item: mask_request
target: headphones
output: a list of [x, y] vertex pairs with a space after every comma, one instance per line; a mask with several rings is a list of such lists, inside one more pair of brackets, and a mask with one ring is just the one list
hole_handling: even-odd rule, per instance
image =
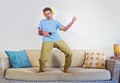
[[[45, 7], [48, 8], [51, 10], [51, 14], [54, 15], [54, 12], [51, 7]], [[45, 16], [44, 12], [43, 15]]]
[[51, 9], [51, 12], [53, 16], [54, 14], [53, 9], [51, 7], [47, 7]]

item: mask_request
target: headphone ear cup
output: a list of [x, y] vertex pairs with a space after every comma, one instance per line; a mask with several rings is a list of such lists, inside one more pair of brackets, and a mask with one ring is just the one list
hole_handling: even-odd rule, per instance
[[45, 16], [45, 14], [43, 13], [44, 18]]
[[51, 11], [52, 15], [54, 15], [54, 13], [52, 9], [51, 8], [52, 13]]
[[54, 14], [54, 12], [51, 7], [48, 8], [50, 8], [52, 12], [51, 12], [53, 16]]
[[52, 10], [52, 15], [54, 15], [53, 11]]

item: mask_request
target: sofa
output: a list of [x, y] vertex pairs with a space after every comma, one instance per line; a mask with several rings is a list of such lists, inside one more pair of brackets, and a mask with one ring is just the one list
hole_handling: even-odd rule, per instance
[[[65, 73], [62, 71], [63, 69], [65, 58], [65, 54], [60, 51], [56, 49], [53, 49], [49, 57], [49, 59], [46, 64], [47, 66], [47, 70], [44, 72], [38, 72], [39, 68], [39, 62], [40, 54], [40, 50], [36, 49], [25, 49], [25, 50], [30, 61], [32, 65], [32, 67], [22, 68], [11, 68], [11, 64], [7, 55], [5, 52], [6, 51], [1, 51], [0, 54], [0, 83], [119, 83], [120, 69], [120, 62], [119, 60], [109, 59], [110, 58], [105, 59], [105, 68], [89, 68], [83, 67], [85, 60], [86, 55], [86, 51], [88, 52], [91, 50], [72, 50], [73, 54], [72, 59], [72, 63], [70, 68], [69, 69], [70, 73]], [[97, 50], [92, 50], [92, 52], [95, 52]]]

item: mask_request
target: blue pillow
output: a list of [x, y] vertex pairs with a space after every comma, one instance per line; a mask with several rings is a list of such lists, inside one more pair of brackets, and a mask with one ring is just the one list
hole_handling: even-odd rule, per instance
[[22, 68], [31, 67], [32, 66], [31, 63], [28, 58], [27, 54], [25, 50], [21, 50], [23, 51], [5, 51], [9, 58], [12, 68]]

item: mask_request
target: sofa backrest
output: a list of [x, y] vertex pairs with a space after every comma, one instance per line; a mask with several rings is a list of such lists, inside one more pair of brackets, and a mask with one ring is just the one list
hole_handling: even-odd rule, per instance
[[[60, 50], [54, 49], [53, 49], [50, 54], [50, 55], [46, 64], [46, 66], [64, 66], [65, 61], [65, 57], [64, 52], [63, 54]], [[72, 50], [73, 54], [72, 59], [72, 65], [70, 66], [82, 66], [82, 65], [84, 61], [85, 54], [85, 50]], [[39, 66], [39, 61], [40, 57], [41, 53], [40, 55], [40, 50], [36, 50], [28, 49], [26, 51], [29, 59], [30, 59], [32, 66]]]

